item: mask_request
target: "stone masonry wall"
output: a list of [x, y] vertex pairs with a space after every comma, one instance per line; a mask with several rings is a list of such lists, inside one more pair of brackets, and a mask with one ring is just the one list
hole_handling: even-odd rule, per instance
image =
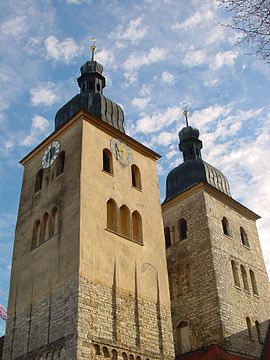
[[170, 336], [171, 332], [171, 321], [170, 310], [159, 305], [158, 301], [154, 303], [138, 298], [135, 294], [127, 294], [119, 291], [113, 286], [110, 288], [101, 284], [92, 283], [86, 279], [81, 277], [80, 280], [78, 327], [78, 355], [77, 359], [102, 359], [106, 357], [129, 359], [161, 359], [159, 358], [171, 359], [174, 357], [173, 348], [173, 342]]
[[[167, 250], [167, 258], [170, 286], [172, 317], [176, 351], [179, 355], [181, 352], [181, 346], [177, 342], [177, 328], [182, 321], [188, 323], [189, 328], [190, 350], [194, 350], [213, 343], [218, 343], [222, 342], [223, 338], [220, 316], [220, 308], [212, 255], [208, 224], [208, 216], [205, 204], [203, 191], [200, 191], [176, 203], [172, 206], [167, 208], [163, 208], [164, 227], [170, 227], [172, 244]], [[187, 222], [187, 239], [179, 241], [178, 221], [183, 217]]]
[[4, 349], [3, 360], [20, 359], [34, 360], [39, 359], [76, 359], [76, 332], [77, 310], [77, 299], [78, 281], [74, 280], [69, 283], [57, 289], [52, 291], [51, 295], [43, 298], [24, 309], [17, 310], [15, 314], [9, 314], [7, 325]]
[[[269, 324], [270, 313], [269, 298], [269, 284], [259, 240], [255, 221], [248, 218], [216, 198], [206, 193], [205, 196], [209, 222], [209, 226], [211, 237], [212, 249], [221, 309], [221, 315], [223, 326], [226, 345], [227, 350], [242, 354], [253, 356], [255, 358], [260, 358], [264, 341]], [[233, 276], [231, 264], [232, 259], [235, 262], [237, 269], [240, 282], [240, 286], [235, 286]], [[247, 234], [250, 247], [242, 245], [240, 236], [240, 227], [243, 227]], [[244, 289], [243, 279], [241, 275], [240, 265], [245, 267], [247, 274], [249, 291]], [[221, 222], [224, 215], [228, 219], [230, 236], [224, 235]], [[251, 270], [254, 272], [258, 290], [258, 294], [253, 293], [251, 280], [249, 272]], [[251, 321], [251, 335], [248, 330], [246, 319], [248, 316]], [[260, 340], [255, 326], [255, 321], [259, 321], [260, 333]]]

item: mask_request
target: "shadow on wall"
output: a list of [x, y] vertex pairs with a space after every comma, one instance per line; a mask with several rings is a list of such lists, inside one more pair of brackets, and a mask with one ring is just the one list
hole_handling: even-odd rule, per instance
[[251, 320], [247, 317], [247, 329], [230, 336], [226, 337], [223, 345], [212, 345], [206, 346], [200, 349], [176, 356], [176, 360], [213, 360], [217, 359], [224, 360], [249, 360], [253, 359], [270, 360], [270, 325], [269, 320], [260, 324], [256, 322], [253, 327]]
[[0, 360], [2, 359], [2, 357], [4, 342], [5, 336], [1, 336], [3, 337], [0, 337]]

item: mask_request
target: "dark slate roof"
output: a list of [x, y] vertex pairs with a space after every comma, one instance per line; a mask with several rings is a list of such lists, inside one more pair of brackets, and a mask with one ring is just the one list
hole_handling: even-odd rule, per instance
[[103, 89], [105, 86], [105, 78], [102, 74], [103, 70], [103, 66], [94, 60], [91, 60], [82, 65], [80, 69], [82, 75], [77, 79], [80, 89], [80, 93], [74, 97], [58, 110], [55, 117], [55, 128], [56, 130], [72, 118], [75, 114], [81, 110], [86, 111], [100, 118], [101, 120], [123, 132], [125, 132], [124, 127], [124, 114], [121, 106], [117, 104], [103, 95]]
[[89, 93], [86, 97], [79, 94], [74, 97], [67, 103], [61, 108], [57, 111], [55, 118], [55, 128], [56, 130], [60, 127], [81, 110], [85, 110], [94, 115], [98, 117], [103, 121], [123, 132], [125, 132], [124, 127], [124, 114], [122, 109], [120, 106], [103, 95], [99, 93]]
[[225, 176], [218, 170], [213, 166], [199, 158], [186, 161], [175, 168], [168, 174], [166, 182], [166, 197], [165, 202], [171, 199], [189, 189], [198, 183], [203, 182], [207, 183], [213, 186], [227, 195], [231, 196], [228, 182]]

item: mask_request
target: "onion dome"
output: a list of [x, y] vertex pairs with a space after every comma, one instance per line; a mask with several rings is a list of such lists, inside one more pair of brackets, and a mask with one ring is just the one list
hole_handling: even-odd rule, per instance
[[202, 142], [199, 138], [199, 130], [188, 125], [179, 132], [179, 149], [183, 154], [183, 158], [184, 162], [169, 172], [166, 181], [166, 195], [165, 202], [184, 192], [200, 182], [204, 182], [209, 184], [229, 196], [231, 196], [228, 180], [226, 178], [219, 170], [201, 159]]
[[80, 93], [74, 97], [57, 111], [55, 118], [55, 130], [59, 128], [78, 112], [84, 110], [100, 118], [101, 120], [123, 132], [125, 132], [124, 127], [124, 114], [121, 106], [109, 99], [103, 95], [103, 89], [105, 86], [105, 79], [103, 75], [103, 66], [94, 60], [94, 52], [97, 48], [93, 45], [91, 46], [92, 54], [92, 59], [81, 66], [80, 70], [82, 75], [77, 79], [80, 89]]

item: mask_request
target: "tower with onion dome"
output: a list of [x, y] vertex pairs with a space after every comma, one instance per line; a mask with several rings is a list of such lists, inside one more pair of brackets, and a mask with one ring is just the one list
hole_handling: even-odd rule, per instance
[[176, 359], [210, 359], [214, 358], [239, 359], [259, 359], [263, 351], [269, 325], [269, 284], [256, 227], [256, 221], [259, 216], [235, 200], [231, 195], [228, 181], [222, 172], [203, 160], [201, 154], [202, 142], [199, 138], [199, 131], [188, 124], [187, 111], [185, 111], [186, 125], [179, 133], [179, 148], [183, 155], [183, 162], [169, 172], [166, 182], [166, 197], [162, 207], [169, 279], [173, 327], [176, 353]]

